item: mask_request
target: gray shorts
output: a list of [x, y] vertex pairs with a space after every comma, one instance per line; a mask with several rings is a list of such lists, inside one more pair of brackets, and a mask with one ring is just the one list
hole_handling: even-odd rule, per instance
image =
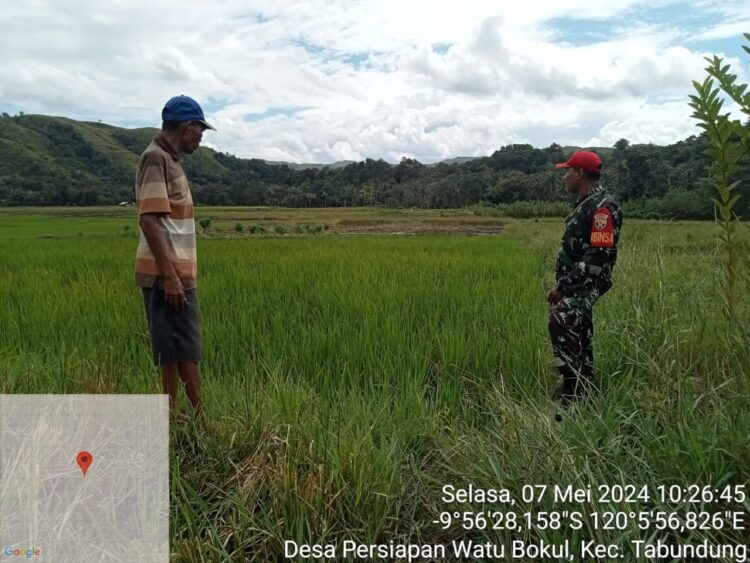
[[172, 362], [201, 362], [200, 312], [196, 288], [184, 290], [187, 301], [180, 312], [175, 312], [164, 299], [164, 292], [156, 283], [153, 287], [143, 288], [144, 303], [151, 339], [153, 360], [156, 365], [161, 365]]

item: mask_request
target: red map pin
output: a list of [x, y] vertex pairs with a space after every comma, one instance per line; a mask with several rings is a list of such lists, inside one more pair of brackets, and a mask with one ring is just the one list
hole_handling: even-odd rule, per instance
[[76, 460], [81, 469], [84, 477], [85, 477], [87, 472], [93, 461], [93, 457], [90, 452], [86, 451], [82, 451], [78, 453]]

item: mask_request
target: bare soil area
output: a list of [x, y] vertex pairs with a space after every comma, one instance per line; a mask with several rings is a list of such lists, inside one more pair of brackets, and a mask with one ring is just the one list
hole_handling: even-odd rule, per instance
[[371, 234], [394, 235], [496, 235], [502, 233], [504, 229], [504, 225], [494, 224], [487, 225], [455, 224], [419, 224], [397, 223], [383, 223], [379, 224], [341, 225], [334, 226], [334, 231], [339, 234]]

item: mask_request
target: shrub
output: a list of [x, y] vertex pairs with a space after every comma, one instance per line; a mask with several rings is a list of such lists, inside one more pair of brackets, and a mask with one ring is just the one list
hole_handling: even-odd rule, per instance
[[[689, 105], [695, 111], [692, 115], [698, 122], [698, 126], [704, 130], [709, 143], [705, 152], [712, 160], [711, 170], [716, 197], [712, 199], [717, 212], [716, 220], [720, 228], [719, 242], [723, 256], [723, 275], [722, 286], [726, 318], [732, 318], [739, 302], [737, 287], [740, 263], [740, 257], [744, 254], [739, 232], [740, 221], [735, 209], [738, 199], [739, 173], [750, 152], [750, 133], [746, 128], [742, 119], [733, 118], [722, 110], [726, 96], [731, 99], [745, 115], [750, 114], [750, 94], [746, 93], [749, 84], [736, 84], [737, 75], [731, 73], [729, 64], [724, 64], [723, 58], [715, 56], [705, 58], [710, 65], [706, 68], [707, 76], [703, 82], [693, 82], [697, 95], [691, 95]], [[743, 49], [750, 54], [750, 47], [743, 45]], [[744, 33], [745, 40], [750, 41], [750, 34]]]
[[626, 217], [647, 219], [713, 219], [713, 207], [708, 197], [697, 191], [688, 191], [679, 189], [666, 193], [662, 198], [643, 198], [627, 201], [622, 204], [623, 211]]
[[499, 204], [497, 206], [498, 214], [518, 218], [545, 217], [565, 217], [571, 211], [571, 206], [568, 202], [518, 201], [513, 203]]
[[323, 230], [323, 226], [319, 225], [307, 224], [302, 227], [304, 227], [304, 231], [308, 233], [309, 234], [318, 234]]

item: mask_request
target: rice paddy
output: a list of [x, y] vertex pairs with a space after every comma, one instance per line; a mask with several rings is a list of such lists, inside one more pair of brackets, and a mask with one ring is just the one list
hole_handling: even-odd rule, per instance
[[[556, 382], [547, 335], [546, 292], [552, 283], [562, 219], [517, 220], [473, 214], [469, 211], [198, 208], [196, 216], [212, 220], [197, 240], [204, 357], [202, 376], [208, 423], [171, 428], [171, 548], [175, 561], [271, 561], [283, 559], [286, 539], [300, 543], [431, 544], [465, 540], [496, 543], [585, 541], [621, 545], [624, 560], [636, 560], [633, 540], [744, 545], [750, 537], [750, 501], [673, 501], [656, 497], [658, 485], [745, 486], [750, 474], [750, 341], [747, 284], [735, 320], [725, 320], [720, 305], [720, 265], [712, 223], [629, 221], [626, 216], [613, 289], [595, 306], [595, 363], [603, 391], [590, 408], [575, 410], [561, 423], [551, 422], [546, 411]], [[0, 209], [0, 393], [159, 393], [159, 376], [151, 361], [141, 294], [132, 281], [137, 225], [133, 208], [67, 209]], [[445, 486], [509, 489], [518, 500], [514, 512], [576, 511], [584, 515], [584, 526], [467, 529], [459, 524], [440, 525], [441, 512], [507, 510], [504, 506], [467, 502], [446, 506], [441, 489]], [[661, 511], [680, 513], [695, 510], [744, 513], [743, 527], [640, 529], [636, 518], [611, 530], [592, 524], [591, 513]], [[521, 501], [523, 486], [544, 484], [581, 488], [614, 485], [647, 486], [653, 495], [634, 502]], [[406, 236], [345, 234], [352, 225], [495, 225], [497, 235]]]

